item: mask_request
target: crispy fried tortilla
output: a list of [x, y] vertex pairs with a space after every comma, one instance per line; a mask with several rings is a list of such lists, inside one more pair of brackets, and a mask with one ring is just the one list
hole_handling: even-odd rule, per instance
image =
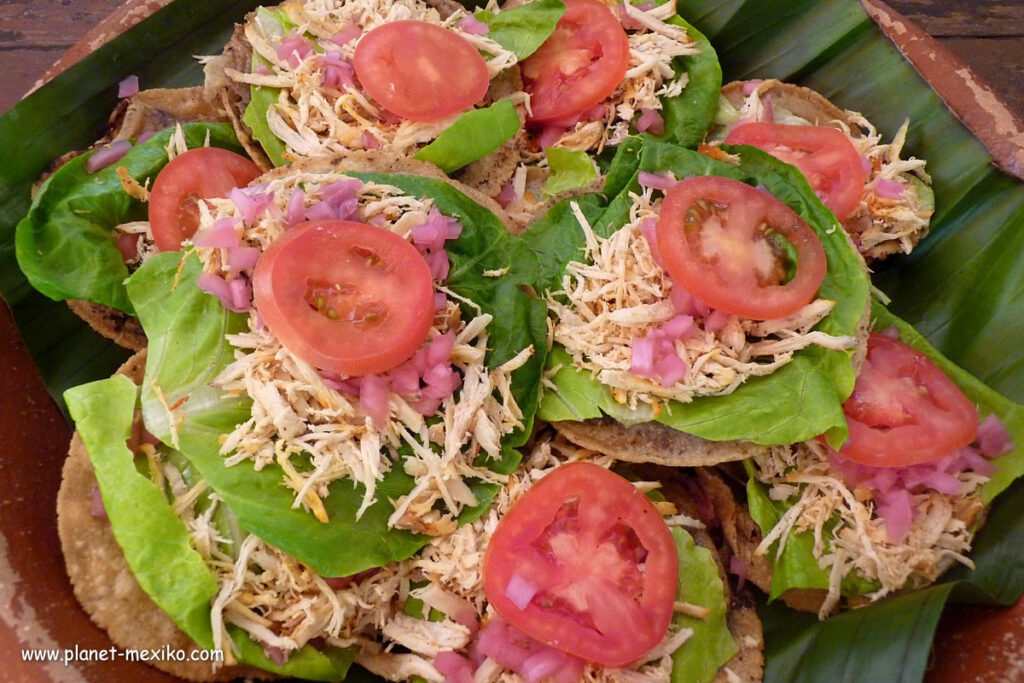
[[116, 109], [110, 120], [110, 139], [134, 139], [147, 132], [156, 132], [173, 126], [178, 123], [195, 122], [227, 122], [227, 112], [216, 102], [208, 100], [204, 88], [199, 87], [171, 89], [164, 88], [144, 90], [125, 100], [123, 106]]
[[[834, 121], [842, 121], [848, 125], [856, 126], [851, 113], [840, 108], [812, 89], [772, 79], [763, 83], [759, 90], [762, 96], [770, 96], [773, 102], [799, 117], [808, 121], [815, 125], [834, 125]], [[746, 96], [743, 91], [746, 82], [734, 81], [722, 87], [722, 95], [735, 105], [741, 104]]]
[[[94, 623], [107, 632], [115, 645], [121, 649], [157, 650], [166, 647], [188, 651], [199, 649], [149, 597], [140, 587], [128, 565], [106, 518], [94, 516], [91, 509], [96, 482], [89, 456], [76, 432], [71, 443], [57, 500], [58, 529], [67, 571], [77, 598]], [[152, 663], [167, 673], [190, 680], [231, 680], [243, 676], [267, 678], [270, 674], [250, 667], [228, 666], [214, 671], [209, 663], [157, 660]], [[146, 354], [143, 350], [128, 360], [117, 372], [138, 382], [142, 379]]]
[[236, 24], [231, 37], [221, 54], [207, 63], [204, 68], [204, 98], [217, 101], [224, 110], [235, 131], [236, 136], [252, 160], [262, 169], [269, 170], [274, 167], [258, 142], [252, 137], [250, 128], [242, 122], [242, 117], [251, 97], [251, 90], [248, 85], [235, 82], [226, 75], [225, 70], [247, 71], [250, 67], [252, 58], [252, 51], [244, 36], [244, 27], [240, 24]]
[[117, 309], [101, 304], [79, 299], [67, 300], [68, 305], [72, 312], [87, 323], [93, 330], [124, 348], [134, 351], [139, 351], [146, 348], [147, 342], [146, 336], [137, 318]]
[[610, 418], [600, 418], [581, 422], [567, 421], [555, 423], [555, 427], [563, 436], [579, 446], [604, 453], [620, 461], [636, 463], [652, 463], [665, 466], [684, 467], [708, 466], [724, 462], [747, 459], [764, 447], [742, 441], [710, 441], [676, 430], [657, 422], [641, 423], [627, 427]]

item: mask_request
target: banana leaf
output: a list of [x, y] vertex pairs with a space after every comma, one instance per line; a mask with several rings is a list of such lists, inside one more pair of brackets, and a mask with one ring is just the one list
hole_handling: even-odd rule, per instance
[[[709, 37], [719, 53], [725, 80], [774, 77], [811, 87], [843, 107], [864, 113], [888, 140], [908, 117], [907, 153], [927, 159], [934, 186], [937, 207], [930, 233], [909, 257], [892, 259], [876, 269], [873, 282], [890, 300], [889, 309], [912, 325], [946, 356], [1010, 399], [1024, 402], [1024, 296], [1024, 184], [992, 168], [987, 151], [953, 116], [856, 3], [843, 0], [778, 0], [738, 1], [682, 0], [679, 10]], [[1024, 562], [1018, 550], [1024, 533], [1024, 482], [1019, 481], [996, 500], [988, 523], [976, 539], [974, 554], [976, 571], [956, 571], [942, 584], [820, 622], [774, 604], [761, 610], [766, 632], [766, 681], [801, 681], [922, 680], [932, 639], [944, 605], [951, 599], [994, 604], [1013, 604], [1024, 590]]]
[[87, 328], [62, 302], [51, 301], [31, 288], [17, 266], [13, 247], [16, 223], [28, 212], [31, 186], [57, 157], [70, 151], [84, 149], [101, 136], [109, 115], [117, 103], [118, 82], [129, 75], [137, 75], [142, 87], [181, 87], [202, 84], [202, 68], [194, 55], [218, 54], [231, 34], [233, 23], [259, 4], [256, 0], [219, 1], [212, 3], [190, 0], [174, 2], [90, 55], [0, 117], [0, 141], [5, 154], [0, 169], [0, 293], [11, 308], [18, 327], [58, 405], [63, 406], [62, 393], [67, 388], [110, 375], [129, 354]]
[[[841, 106], [861, 111], [889, 138], [906, 117], [910, 119], [906, 150], [926, 160], [934, 182], [937, 209], [930, 234], [909, 257], [892, 259], [877, 268], [875, 283], [891, 300], [889, 310], [916, 327], [944, 355], [1014, 401], [1024, 402], [1024, 234], [1024, 184], [995, 170], [984, 147], [947, 111], [937, 96], [886, 39], [855, 0], [679, 0], [679, 13], [710, 39], [720, 58], [725, 80], [774, 76], [814, 88]], [[13, 227], [28, 209], [30, 186], [58, 155], [87, 146], [98, 136], [116, 100], [116, 83], [127, 74], [139, 74], [143, 87], [197, 85], [202, 72], [192, 55], [216, 53], [227, 39], [232, 23], [258, 4], [251, 0], [225, 1], [177, 0], [26, 99], [0, 119], [0, 143], [6, 154], [0, 169], [0, 288], [51, 392], [58, 397], [66, 387], [107, 376], [126, 354], [89, 331], [61, 305], [32, 292], [16, 267], [13, 254]], [[828, 680], [921, 680], [932, 637], [943, 607], [950, 599], [1010, 604], [1024, 591], [1024, 562], [1018, 549], [1024, 540], [1024, 482], [1019, 481], [995, 501], [987, 524], [975, 542], [976, 572], [962, 571], [936, 587], [822, 622], [796, 614], [776, 604], [762, 611], [766, 628], [769, 681]]]

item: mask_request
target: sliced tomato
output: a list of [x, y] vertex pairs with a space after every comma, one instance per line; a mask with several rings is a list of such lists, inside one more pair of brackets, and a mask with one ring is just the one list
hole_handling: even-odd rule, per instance
[[565, 0], [566, 10], [551, 36], [531, 55], [520, 64], [525, 88], [531, 97], [531, 123], [548, 123], [577, 116], [601, 102], [618, 88], [626, 73], [630, 56], [628, 39], [619, 20], [608, 6], [599, 0]]
[[261, 174], [260, 169], [249, 159], [224, 149], [203, 147], [189, 150], [175, 157], [159, 172], [151, 190], [148, 209], [150, 225], [157, 248], [161, 251], [174, 251], [180, 249], [182, 241], [195, 233], [199, 220], [199, 201], [210, 198], [225, 197], [233, 188], [245, 186]]
[[303, 222], [291, 228], [261, 255], [253, 274], [254, 303], [264, 322], [287, 349], [315, 367], [345, 376], [358, 376], [384, 372], [409, 359], [426, 339], [434, 317], [433, 283], [429, 267], [416, 248], [400, 236], [382, 227], [340, 220]]
[[848, 137], [840, 130], [827, 126], [786, 125], [769, 122], [753, 122], [737, 126], [727, 135], [725, 143], [755, 146], [796, 167], [803, 173], [814, 191], [840, 222], [844, 221], [860, 203], [867, 177], [862, 158]]
[[356, 45], [353, 63], [359, 82], [369, 95], [393, 114], [412, 121], [434, 121], [468, 109], [483, 98], [489, 86], [489, 75], [486, 63], [478, 51], [466, 40], [454, 32], [424, 21], [405, 20], [386, 23], [368, 32]]
[[[686, 178], [666, 191], [656, 229], [657, 246], [668, 273], [683, 288], [715, 309], [750, 319], [764, 320], [784, 317], [797, 311], [813, 299], [826, 274], [827, 264], [824, 250], [816, 234], [799, 215], [773, 196], [736, 180], [712, 176]], [[790, 257], [790, 250], [796, 253], [795, 264]]]
[[536, 640], [592, 662], [611, 667], [625, 666], [656, 646], [664, 637], [671, 621], [678, 580], [678, 556], [670, 531], [650, 501], [625, 479], [595, 464], [580, 462], [562, 466], [544, 477], [510, 508], [499, 523], [489, 543], [483, 563], [483, 583], [488, 600], [509, 624]]
[[843, 406], [850, 432], [849, 439], [838, 452], [849, 460], [876, 467], [903, 467], [934, 461], [974, 442], [977, 434], [978, 416], [976, 408], [951, 379], [926, 356], [912, 347], [885, 335], [873, 334], [869, 337], [867, 358], [857, 378], [853, 393]]

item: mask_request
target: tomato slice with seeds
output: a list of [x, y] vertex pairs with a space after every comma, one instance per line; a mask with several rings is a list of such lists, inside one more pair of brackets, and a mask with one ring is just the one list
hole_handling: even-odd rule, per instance
[[489, 86], [489, 74], [485, 60], [469, 42], [454, 32], [424, 21], [406, 20], [385, 23], [369, 31], [357, 44], [353, 59], [353, 65], [360, 83], [369, 95], [393, 114], [405, 119], [424, 122], [435, 121], [468, 109], [483, 98]]
[[736, 180], [712, 175], [684, 179], [666, 191], [656, 229], [657, 246], [667, 271], [676, 283], [712, 307], [734, 315], [757, 320], [775, 319], [793, 314], [813, 299], [826, 274], [827, 262], [824, 250], [816, 234], [799, 215], [773, 196]]
[[198, 227], [199, 219], [199, 204], [201, 200], [227, 196], [232, 189], [245, 186], [261, 174], [259, 167], [249, 159], [224, 149], [205, 147], [191, 149], [175, 157], [157, 175], [150, 193], [148, 212], [151, 230], [157, 247], [160, 251], [175, 251], [180, 249], [182, 241], [194, 234]]
[[[554, 469], [524, 494], [501, 519], [489, 543], [483, 563], [483, 583], [488, 600], [509, 624], [536, 640], [597, 664], [613, 667], [626, 666], [656, 646], [666, 635], [672, 616], [678, 581], [678, 557], [671, 533], [652, 503], [632, 484], [620, 476], [591, 463], [577, 462]], [[523, 585], [531, 586], [530, 595], [519, 594]]]
[[565, 0], [566, 12], [558, 22], [552, 35], [531, 55], [521, 63], [525, 90], [531, 95], [531, 122], [541, 124], [573, 117], [597, 105], [616, 90], [624, 78], [630, 59], [628, 38], [620, 22], [609, 7], [599, 0]]
[[903, 467], [935, 461], [975, 441], [979, 418], [976, 408], [951, 379], [926, 356], [910, 346], [888, 336], [876, 333], [869, 336], [867, 358], [857, 378], [853, 392], [843, 405], [850, 432], [849, 439], [838, 452], [845, 457], [859, 463], [876, 467]]
[[786, 125], [769, 122], [752, 122], [735, 127], [726, 138], [725, 143], [755, 146], [796, 167], [803, 173], [814, 191], [840, 222], [844, 221], [858, 205], [863, 195], [867, 174], [860, 154], [846, 135], [838, 129], [827, 126]]
[[434, 317], [433, 282], [428, 264], [412, 244], [389, 230], [362, 223], [339, 220], [309, 221], [292, 227], [260, 256], [253, 274], [254, 303], [265, 324], [289, 351], [317, 368], [348, 377], [385, 372], [409, 359], [426, 339]]

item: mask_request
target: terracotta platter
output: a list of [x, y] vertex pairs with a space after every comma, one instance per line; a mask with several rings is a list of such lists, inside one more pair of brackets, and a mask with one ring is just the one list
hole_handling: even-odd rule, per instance
[[[56, 532], [54, 503], [71, 430], [46, 391], [45, 385], [22, 342], [6, 305], [0, 305], [0, 450], [0, 606], [0, 678], [6, 681], [172, 681], [146, 665], [115, 661], [77, 662], [69, 667], [59, 662], [24, 662], [23, 649], [99, 651], [112, 647], [105, 633], [94, 626], [76, 603], [65, 573]], [[880, 27], [893, 39], [956, 113], [987, 146], [1003, 170], [1024, 178], [1024, 130], [1008, 108], [953, 57], [925, 33], [881, 4], [866, 5]], [[942, 623], [928, 680], [932, 682], [1024, 680], [1024, 602], [1008, 610], [973, 608], [951, 610]], [[107, 17], [52, 67], [50, 75], [69, 65], [169, 0], [130, 0]]]

